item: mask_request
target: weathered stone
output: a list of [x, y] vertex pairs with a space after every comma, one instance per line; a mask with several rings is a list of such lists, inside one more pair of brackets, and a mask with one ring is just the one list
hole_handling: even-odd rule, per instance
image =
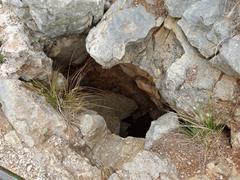
[[[4, 3], [11, 4], [17, 7], [16, 8], [17, 14], [23, 18], [27, 25], [35, 31], [39, 31], [45, 35], [49, 37], [55, 37], [67, 34], [73, 34], [80, 33], [84, 31], [92, 25], [92, 24], [97, 22], [102, 17], [104, 9], [104, 4], [105, 0], [88, 0], [90, 1], [80, 0], [75, 1], [73, 0], [64, 1], [46, 0], [48, 1], [40, 0], [42, 1], [36, 0], [12, 1], [7, 1], [5, 0]], [[37, 28], [32, 26], [31, 19], [36, 24]]]
[[211, 179], [223, 179], [221, 178], [226, 177], [228, 179], [236, 180], [240, 178], [240, 174], [238, 170], [237, 169], [237, 163], [236, 165], [234, 161], [229, 158], [228, 158], [223, 161], [223, 160], [219, 162], [220, 161], [214, 161], [207, 164], [207, 174], [210, 180]]
[[[214, 43], [219, 46], [220, 44], [232, 36], [232, 33], [234, 25], [232, 21], [229, 19], [224, 18], [216, 22], [213, 26], [211, 30], [207, 35], [208, 40]], [[217, 49], [216, 50], [217, 52]]]
[[[11, 125], [8, 121], [4, 113], [0, 107], [0, 135], [4, 135], [12, 130], [12, 126]], [[0, 105], [1, 107], [1, 103]]]
[[96, 102], [97, 106], [95, 107], [94, 108], [95, 111], [99, 112], [100, 115], [104, 116], [104, 114], [111, 114], [111, 116], [114, 116], [121, 120], [122, 120], [126, 118], [132, 114], [138, 107], [136, 103], [136, 102], [131, 99], [120, 94], [110, 92], [106, 91], [107, 92], [102, 92], [101, 97], [101, 99], [100, 99]]
[[228, 41], [223, 44], [218, 55], [211, 60], [211, 63], [216, 67], [228, 75], [238, 77], [236, 78], [240, 78], [240, 63], [239, 59], [240, 45], [240, 40], [233, 39], [229, 39]]
[[117, 171], [109, 177], [109, 180], [119, 180], [123, 179], [140, 180], [162, 179], [164, 180], [171, 179], [178, 179], [178, 177], [175, 166], [165, 158], [158, 155], [158, 154], [147, 151], [142, 151], [137, 154], [137, 155], [131, 162], [125, 163], [121, 169]]
[[[138, 106], [135, 101], [131, 99], [120, 94], [110, 92], [106, 91], [107, 92], [102, 92], [100, 96], [102, 96], [95, 102], [93, 102], [97, 105], [91, 109], [95, 111], [105, 119], [108, 128], [112, 133], [119, 134], [120, 126], [120, 121], [130, 116], [138, 107]], [[94, 100], [95, 99], [91, 100], [94, 101]]]
[[65, 158], [64, 157], [63, 163], [64, 167], [73, 174], [75, 179], [87, 179], [102, 180], [103, 176], [100, 170], [96, 167], [91, 165], [90, 161], [86, 158], [82, 157], [78, 154], [76, 152], [70, 151], [69, 152]]
[[53, 59], [55, 64], [57, 64], [57, 68], [62, 69], [63, 69], [70, 66], [71, 65], [78, 65], [82, 63], [87, 59], [88, 55], [88, 54], [86, 50], [85, 43], [86, 35], [71, 35], [73, 36], [60, 37], [54, 40], [53, 42], [49, 43], [50, 44], [47, 53], [49, 57]]
[[224, 7], [225, 1], [223, 0], [214, 0], [216, 1], [208, 0], [201, 0], [203, 1], [199, 1], [192, 5], [189, 9], [184, 12], [183, 17], [179, 22], [179, 24], [183, 30], [188, 39], [192, 46], [196, 47], [202, 55], [208, 58], [215, 54], [217, 44], [214, 43], [208, 39], [207, 35], [211, 30], [213, 25], [219, 20], [220, 20], [224, 13]]
[[168, 12], [170, 16], [175, 17], [180, 17], [178, 18], [182, 17], [183, 13], [195, 3], [200, 0], [165, 0], [165, 4]]
[[47, 76], [47, 74], [51, 74], [51, 66], [52, 64], [51, 59], [46, 56], [40, 47], [36, 43], [35, 45], [34, 39], [24, 27], [23, 23], [19, 20], [13, 12], [11, 12], [11, 9], [7, 7], [4, 8], [0, 7], [0, 12], [1, 16], [0, 21], [1, 27], [0, 31], [1, 47], [1, 53], [4, 57], [4, 62], [0, 66], [0, 78], [18, 78], [20, 77], [27, 80], [34, 78], [43, 78]]
[[179, 127], [178, 116], [174, 113], [170, 112], [172, 113], [168, 113], [162, 116], [158, 119], [156, 121], [152, 121], [150, 128], [147, 133], [146, 135], [145, 142], [145, 149], [149, 150], [153, 146], [154, 142], [160, 139], [163, 135], [168, 133], [178, 128]]
[[144, 139], [140, 138], [126, 137], [128, 138], [122, 138], [118, 136], [113, 134], [110, 134], [100, 141], [99, 140], [97, 145], [92, 149], [93, 158], [98, 164], [102, 164], [107, 168], [120, 169], [124, 163], [129, 161], [136, 156], [137, 153], [141, 150], [143, 150], [144, 144]]
[[39, 145], [45, 141], [49, 135], [53, 134], [57, 134], [64, 137], [64, 131], [66, 127], [64, 120], [60, 117], [54, 109], [48, 104], [46, 102], [43, 98], [31, 91], [26, 89], [20, 81], [16, 80], [0, 80], [0, 102], [2, 105], [2, 109], [9, 121], [16, 131], [22, 141], [31, 147], [35, 145]]
[[163, 79], [156, 80], [156, 84], [160, 91], [163, 98], [172, 106], [178, 109], [181, 109], [187, 112], [193, 111], [193, 107], [197, 107], [199, 104], [202, 105], [207, 102], [210, 97], [209, 94], [211, 93], [214, 86], [220, 76], [221, 72], [214, 68], [194, 50], [186, 39], [183, 33], [179, 27], [174, 23], [168, 23], [168, 28], [172, 29], [176, 35], [184, 50], [185, 54], [179, 59], [178, 59], [168, 67], [165, 74]]
[[147, 36], [153, 28], [158, 26], [157, 22], [154, 16], [146, 11], [142, 5], [136, 6], [138, 7], [132, 5], [132, 0], [126, 1], [121, 1], [119, 0], [114, 3], [103, 17], [101, 22], [94, 28], [90, 31], [86, 41], [87, 50], [92, 57], [100, 64], [106, 67], [111, 67], [121, 62], [126, 53], [126, 50], [130, 44], [132, 45], [138, 43], [143, 42]]
[[193, 111], [193, 107], [197, 107], [199, 104], [203, 104], [207, 103], [210, 97], [209, 95], [214, 86], [214, 84], [218, 79], [221, 73], [214, 69], [209, 66], [206, 61], [197, 56], [188, 55], [186, 54], [180, 59], [174, 63], [172, 65], [167, 71], [164, 81], [159, 86], [162, 96], [169, 102], [173, 105], [175, 105], [177, 109], [182, 109], [188, 112]]
[[113, 3], [114, 0], [105, 0], [104, 9], [107, 10], [108, 10]]
[[136, 83], [138, 87], [139, 88], [147, 93], [149, 96], [158, 100], [160, 100], [160, 96], [158, 91], [155, 86], [154, 83], [150, 83], [152, 82], [146, 79], [141, 77], [137, 77], [135, 80]]
[[22, 148], [22, 144], [21, 141], [14, 130], [11, 131], [6, 134], [5, 135], [4, 137], [5, 141], [6, 141], [11, 145], [14, 147], [18, 148]]
[[102, 165], [106, 168], [114, 169], [118, 169], [126, 162], [127, 162], [136, 155], [139, 151], [143, 149], [144, 143], [144, 139], [139, 138], [135, 138], [129, 137], [124, 139], [116, 135], [112, 134], [107, 130], [105, 122], [103, 118], [95, 113], [89, 113], [91, 112], [82, 114], [79, 118], [80, 125], [79, 126], [82, 137], [86, 144], [90, 149], [89, 155], [91, 159], [97, 163]]
[[240, 133], [238, 129], [236, 130], [232, 128], [231, 131], [231, 143], [234, 148], [239, 149], [240, 149]]
[[235, 116], [238, 117], [239, 117], [239, 122], [240, 120], [240, 107], [236, 108], [236, 109], [234, 113]]
[[[155, 33], [154, 42], [156, 42], [155, 44], [154, 55], [154, 59], [160, 61], [158, 66], [160, 66], [163, 72], [164, 71], [165, 72], [169, 67], [174, 62], [178, 59], [184, 54], [184, 50], [182, 44], [181, 44], [176, 36], [176, 33], [172, 30], [172, 26], [176, 26], [176, 20], [171, 18], [167, 17], [164, 22], [164, 27], [162, 27], [159, 31]], [[155, 77], [159, 78], [163, 73], [162, 71], [160, 75], [157, 73], [158, 68], [159, 70], [160, 68], [156, 66], [154, 71]]]
[[218, 81], [214, 89], [213, 96], [213, 97], [218, 98], [224, 101], [233, 101], [235, 96], [235, 92], [237, 88], [237, 84], [236, 79], [229, 77], [224, 75], [220, 81]]
[[102, 173], [100, 169], [93, 165], [91, 165], [91, 163], [86, 157], [82, 157], [82, 156], [71, 149], [68, 144], [65, 140], [56, 136], [52, 136], [44, 145], [42, 150], [38, 158], [42, 156], [43, 160], [41, 158], [42, 164], [45, 167], [41, 167], [46, 170], [47, 174], [46, 179], [50, 178], [53, 179], [62, 179], [66, 180], [71, 179], [75, 180], [80, 179], [93, 179], [100, 180], [107, 177], [102, 176]]
[[102, 139], [107, 135], [107, 129], [106, 124], [104, 120], [100, 115], [92, 113], [84, 113], [86, 114], [82, 114], [79, 118], [79, 123], [80, 121], [79, 127], [84, 140], [89, 147], [92, 148]]

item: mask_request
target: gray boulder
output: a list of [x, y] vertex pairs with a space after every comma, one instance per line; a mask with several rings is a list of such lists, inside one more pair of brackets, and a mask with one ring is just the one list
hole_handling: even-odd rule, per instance
[[219, 54], [212, 59], [211, 62], [213, 65], [228, 75], [238, 77], [236, 78], [240, 78], [240, 60], [239, 56], [240, 48], [240, 40], [233, 39], [229, 39], [226, 43], [223, 44], [221, 50], [220, 48]]
[[169, 15], [173, 17], [178, 17], [178, 18], [182, 17], [183, 13], [192, 5], [198, 1], [200, 0], [165, 0], [165, 5], [167, 9]]
[[49, 136], [53, 134], [56, 134], [63, 137], [67, 137], [65, 135], [66, 125], [64, 121], [58, 114], [43, 98], [31, 91], [26, 89], [20, 81], [16, 80], [0, 80], [0, 102], [2, 105], [2, 109], [8, 120], [16, 131], [20, 138], [24, 143], [30, 147], [41, 144], [46, 141]]
[[224, 10], [225, 0], [214, 0], [216, 1], [208, 0], [202, 0], [198, 2], [197, 2], [190, 7], [189, 9], [184, 12], [183, 17], [179, 22], [179, 24], [187, 37], [192, 46], [196, 47], [200, 52], [201, 54], [207, 58], [211, 57], [215, 53], [217, 44], [208, 39], [207, 35], [211, 31], [212, 27], [216, 22], [222, 18], [224, 14]]
[[121, 169], [124, 163], [131, 161], [136, 155], [139, 151], [143, 150], [144, 146], [144, 139], [142, 138], [136, 138], [132, 137], [122, 138], [116, 135], [112, 134], [109, 133], [106, 137], [99, 141], [98, 142], [92, 150], [92, 158], [99, 164], [103, 164], [105, 168], [111, 169], [118, 170], [116, 169]]
[[11, 4], [16, 6], [16, 10], [18, 15], [22, 17], [26, 22], [30, 28], [35, 28], [30, 21], [33, 20], [37, 27], [37, 28], [33, 30], [37, 30], [46, 35], [50, 37], [55, 37], [60, 36], [65, 34], [69, 34], [80, 33], [84, 31], [88, 28], [94, 23], [101, 19], [102, 15], [103, 15], [104, 9], [105, 0], [67, 0], [69, 1], [63, 0], [57, 0], [59, 1], [51, 0], [26, 0], [22, 1], [8, 0], [4, 0], [3, 3], [6, 4]]
[[124, 164], [122, 168], [115, 173], [110, 176], [108, 180], [120, 180], [124, 179], [139, 180], [146, 180], [161, 179], [165, 180], [172, 179], [178, 179], [177, 170], [176, 172], [176, 167], [164, 157], [160, 156], [157, 154], [152, 152], [146, 151], [140, 151], [132, 161]]
[[[90, 31], [86, 41], [86, 46], [89, 53], [98, 63], [106, 67], [111, 67], [123, 61], [123, 57], [127, 54], [126, 52], [129, 47], [127, 46], [138, 44], [144, 41], [149, 33], [153, 28], [158, 26], [154, 16], [146, 11], [142, 5], [136, 6], [132, 5], [133, 1], [132, 0], [124, 1], [119, 0], [114, 3], [103, 17], [101, 22], [94, 28]], [[135, 47], [132, 49], [134, 53], [136, 50], [141, 51], [141, 50]], [[137, 53], [132, 54], [138, 54]]]
[[86, 145], [90, 148], [89, 157], [91, 160], [99, 164], [100, 164], [109, 169], [117, 169], [121, 168], [124, 163], [127, 162], [136, 156], [137, 153], [141, 150], [143, 150], [144, 143], [144, 139], [140, 138], [136, 138], [130, 137], [126, 138], [122, 138], [116, 135], [110, 133], [103, 118], [99, 115], [93, 112], [88, 112], [82, 114], [79, 118], [79, 128]]
[[79, 179], [88, 180], [88, 179], [99, 180], [106, 178], [100, 168], [97, 167], [89, 161], [89, 159], [83, 156], [72, 149], [69, 145], [67, 141], [61, 138], [56, 136], [52, 136], [42, 147], [40, 153], [39, 150], [34, 152], [34, 157], [33, 162], [39, 161], [41, 162], [37, 164], [41, 170], [38, 170], [38, 178], [32, 178], [35, 179], [57, 179], [68, 180], [70, 179], [75, 180]]
[[199, 105], [203, 105], [208, 102], [210, 97], [209, 95], [214, 87], [220, 76], [221, 72], [213, 67], [203, 58], [199, 54], [190, 44], [184, 35], [179, 26], [176, 25], [176, 22], [171, 23], [170, 19], [169, 22], [165, 22], [165, 26], [173, 30], [182, 46], [185, 52], [184, 55], [168, 66], [165, 73], [163, 78], [156, 79], [156, 85], [160, 92], [162, 96], [170, 105], [179, 110], [184, 110], [185, 112], [189, 112], [193, 111], [193, 107], [198, 107]]
[[237, 84], [237, 80], [232, 77], [231, 77], [224, 75], [223, 75], [221, 79], [217, 82], [213, 91], [214, 97], [214, 98], [223, 100], [224, 101], [234, 101], [236, 95], [235, 93], [237, 90], [238, 85]]
[[[112, 133], [119, 134], [120, 130], [120, 121], [130, 116], [138, 107], [138, 106], [135, 101], [125, 96], [119, 94], [106, 91], [107, 92], [103, 92], [102, 91], [101, 98], [95, 102], [96, 104], [97, 105], [90, 109], [96, 111], [99, 115], [103, 116], [108, 128]], [[89, 101], [91, 102], [91, 96]], [[94, 102], [94, 98], [92, 101]]]
[[17, 78], [21, 77], [26, 80], [34, 78], [38, 78], [42, 79], [51, 73], [51, 69], [52, 63], [51, 59], [46, 56], [42, 49], [36, 41], [36, 38], [32, 37], [29, 31], [25, 28], [23, 24], [12, 11], [9, 7], [0, 7], [0, 15], [1, 16], [0, 21], [1, 27], [0, 31], [1, 47], [1, 53], [4, 58], [4, 62], [0, 62], [0, 78]]
[[149, 150], [153, 146], [154, 142], [158, 140], [163, 136], [168, 133], [178, 128], [179, 127], [178, 116], [174, 113], [170, 112], [162, 116], [158, 119], [156, 121], [152, 121], [150, 128], [147, 133], [146, 135], [145, 142], [145, 149]]
[[107, 133], [107, 129], [106, 124], [103, 118], [99, 115], [95, 113], [83, 113], [79, 118], [79, 127], [84, 140], [87, 145], [91, 148], [92, 148], [102, 139], [106, 137]]

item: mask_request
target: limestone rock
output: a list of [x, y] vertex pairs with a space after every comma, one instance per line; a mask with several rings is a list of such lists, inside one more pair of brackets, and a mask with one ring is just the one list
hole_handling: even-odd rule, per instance
[[158, 72], [159, 70], [166, 71], [169, 67], [173, 63], [178, 59], [181, 58], [184, 53], [183, 43], [181, 43], [178, 39], [177, 34], [173, 31], [173, 27], [170, 26], [176, 26], [176, 20], [171, 18], [167, 17], [164, 22], [164, 26], [155, 33], [154, 40], [155, 44], [154, 53], [154, 57], [153, 57], [156, 62], [154, 63], [156, 64], [152, 71], [154, 72], [154, 77], [159, 78], [161, 78], [161, 75], [163, 75], [163, 72]]
[[[0, 135], [4, 135], [11, 131], [12, 130], [12, 126], [11, 125], [7, 119], [4, 113], [0, 107]], [[1, 107], [1, 103], [0, 105]]]
[[53, 134], [57, 134], [64, 137], [64, 131], [66, 127], [64, 120], [60, 117], [54, 109], [48, 104], [46, 102], [43, 98], [31, 91], [26, 89], [20, 81], [16, 80], [0, 80], [0, 102], [2, 106], [3, 111], [11, 124], [16, 131], [22, 141], [26, 144], [31, 147], [42, 143], [46, 140], [49, 135]]
[[218, 55], [211, 60], [211, 63], [216, 67], [228, 75], [238, 77], [236, 78], [240, 78], [240, 67], [239, 54], [238, 56], [240, 49], [240, 40], [233, 39], [229, 39], [226, 43], [223, 44]]
[[101, 116], [95, 113], [88, 112], [81, 115], [79, 118], [80, 125], [79, 126], [82, 137], [86, 144], [90, 149], [89, 155], [92, 160], [102, 165], [106, 168], [114, 169], [118, 169], [126, 162], [127, 162], [136, 155], [139, 151], [143, 149], [144, 143], [144, 139], [130, 137], [126, 138], [122, 138], [116, 135], [112, 134], [107, 130], [105, 121]]
[[96, 106], [91, 109], [99, 113], [99, 115], [103, 116], [108, 128], [112, 133], [119, 134], [120, 126], [120, 121], [130, 116], [138, 107], [138, 106], [135, 101], [129, 98], [119, 94], [106, 91], [106, 92], [101, 93], [101, 97], [96, 102]]
[[80, 121], [79, 127], [84, 140], [89, 147], [92, 148], [102, 139], [107, 135], [107, 129], [106, 124], [104, 120], [100, 115], [91, 113], [83, 113], [79, 118], [79, 123]]
[[236, 79], [229, 77], [225, 75], [224, 75], [220, 81], [218, 81], [214, 89], [213, 96], [216, 98], [218, 98], [224, 101], [233, 101], [235, 96], [235, 92], [237, 88], [237, 84]]
[[[225, 19], [221, 19], [215, 23], [214, 24], [211, 30], [207, 35], [208, 40], [212, 42], [217, 45], [219, 45], [226, 40], [232, 36], [232, 33], [234, 25], [231, 19], [223, 18]], [[217, 52], [217, 49], [216, 50]]]
[[234, 130], [232, 127], [231, 132], [231, 143], [234, 148], [239, 149], [240, 149], [240, 134], [239, 130]]
[[178, 25], [177, 27], [176, 23], [168, 23], [168, 28], [172, 28], [182, 46], [185, 52], [183, 56], [168, 66], [163, 79], [156, 80], [156, 84], [159, 89], [162, 96], [168, 103], [178, 109], [182, 109], [186, 112], [192, 111], [193, 107], [197, 107], [199, 104], [203, 104], [208, 102], [210, 92], [211, 92], [215, 84], [220, 76], [221, 72], [214, 68], [203, 58], [199, 55], [189, 43], [185, 37]]
[[122, 138], [118, 136], [113, 134], [110, 134], [100, 141], [98, 143], [92, 150], [93, 158], [98, 164], [102, 164], [107, 168], [111, 168], [115, 170], [121, 168], [124, 163], [129, 161], [135, 157], [137, 153], [141, 150], [143, 150], [144, 144], [144, 139], [140, 138], [126, 137], [128, 138]]
[[183, 13], [195, 3], [200, 0], [165, 0], [165, 5], [170, 16], [175, 17], [180, 17], [178, 18], [182, 17]]
[[150, 128], [147, 133], [146, 135], [145, 142], [145, 149], [149, 150], [153, 145], [155, 141], [159, 140], [163, 135], [168, 133], [178, 128], [179, 126], [178, 118], [176, 114], [171, 112], [162, 116], [158, 119], [156, 121], [152, 121]]
[[63, 163], [64, 167], [73, 174], [75, 179], [88, 179], [101, 180], [103, 177], [101, 171], [96, 167], [91, 165], [90, 161], [86, 158], [81, 156], [75, 152], [73, 151], [69, 151], [69, 152], [65, 158], [64, 157]]
[[[137, 44], [144, 41], [152, 29], [158, 26], [157, 22], [152, 14], [148, 13], [142, 5], [134, 6], [132, 0], [124, 1], [119, 0], [114, 3], [103, 17], [101, 22], [94, 28], [90, 31], [86, 41], [87, 50], [92, 57], [100, 64], [106, 67], [111, 67], [121, 62], [126, 53], [126, 50], [130, 44]], [[144, 43], [142, 46], [144, 47]]]
[[23, 147], [21, 141], [18, 136], [14, 130], [12, 130], [6, 134], [5, 135], [4, 137], [5, 141], [6, 141], [11, 145], [14, 147], [18, 148], [22, 148]]
[[[59, 1], [51, 0], [44, 1], [46, 0], [32, 0], [16, 1], [12, 1], [4, 0], [4, 3], [9, 4], [16, 6], [16, 10], [18, 15], [26, 21], [26, 24], [35, 31], [39, 31], [45, 35], [49, 37], [55, 37], [67, 34], [74, 34], [83, 32], [93, 24], [100, 20], [103, 14], [105, 0], [91, 0], [87, 1], [83, 0], [66, 0], [68, 1], [63, 0]], [[34, 27], [30, 21], [33, 20], [37, 27], [35, 30]]]
[[96, 167], [97, 166], [91, 165], [90, 161], [86, 158], [72, 150], [69, 146], [67, 142], [63, 139], [57, 136], [52, 136], [44, 145], [41, 152], [40, 153], [40, 157], [42, 154], [43, 158], [41, 161], [43, 161], [42, 165], [45, 165], [44, 169], [45, 169], [47, 173], [47, 177], [45, 178], [60, 179], [67, 179], [65, 180], [71, 179], [75, 180], [82, 179], [93, 179], [100, 180], [103, 178], [101, 170]]
[[80, 34], [82, 35], [75, 35], [60, 37], [57, 38], [52, 41], [50, 41], [48, 51], [48, 56], [54, 60], [55, 64], [60, 68], [65, 68], [70, 66], [68, 65], [78, 65], [82, 63], [87, 59], [88, 55], [86, 50], [85, 43], [86, 35], [84, 34]]
[[214, 1], [210, 0], [203, 0], [197, 2], [184, 12], [183, 17], [179, 22], [179, 24], [183, 30], [188, 39], [192, 46], [196, 47], [200, 52], [201, 54], [207, 58], [212, 56], [215, 53], [217, 44], [216, 44], [208, 39], [207, 35], [211, 31], [212, 27], [217, 21], [221, 19], [224, 13], [224, 5], [225, 1], [223, 0], [218, 0]]
[[238, 179], [240, 178], [240, 174], [238, 170], [237, 171], [237, 166], [236, 162], [235, 162], [229, 158], [219, 161], [214, 161], [207, 164], [207, 174], [210, 180], [211, 179], [223, 179], [221, 178], [226, 177], [228, 179]]
[[39, 46], [34, 42], [36, 39], [30, 35], [28, 30], [24, 28], [24, 25], [8, 7], [0, 7], [0, 14], [1, 16], [0, 21], [1, 27], [0, 31], [1, 47], [1, 53], [4, 58], [4, 62], [0, 66], [0, 78], [18, 78], [20, 77], [26, 80], [34, 78], [38, 78], [42, 79], [51, 73], [51, 67], [52, 63], [51, 59], [47, 57]]
[[137, 155], [132, 161], [124, 164], [122, 168], [115, 173], [110, 176], [108, 180], [119, 180], [123, 179], [140, 180], [162, 179], [164, 180], [171, 179], [178, 179], [178, 178], [175, 166], [165, 158], [158, 155], [158, 154], [147, 151], [142, 151], [137, 154]]
[[97, 109], [95, 111], [99, 112], [99, 114], [104, 116], [104, 114], [111, 114], [111, 116], [114, 116], [121, 120], [125, 119], [126, 118], [132, 114], [138, 107], [135, 101], [127, 97], [120, 94], [110, 92], [106, 91], [101, 94], [101, 98], [102, 99], [98, 100], [97, 105], [99, 105], [99, 108], [98, 106], [93, 109]]
[[209, 98], [209, 94], [220, 76], [220, 72], [211, 67], [206, 61], [197, 56], [193, 56], [185, 54], [183, 57], [171, 65], [171, 67], [167, 70], [166, 75], [164, 80], [159, 87], [162, 95], [165, 99], [173, 105], [175, 104], [176, 108], [181, 109], [188, 112], [193, 111], [193, 107], [197, 107], [200, 103], [201, 104], [207, 103]]

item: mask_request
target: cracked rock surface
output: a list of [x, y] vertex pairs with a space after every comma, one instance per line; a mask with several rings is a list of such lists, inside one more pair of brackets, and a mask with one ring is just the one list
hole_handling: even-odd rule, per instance
[[[99, 180], [106, 179], [112, 180], [181, 179], [240, 179], [239, 151], [240, 147], [240, 60], [239, 56], [240, 46], [240, 5], [237, 0], [97, 0], [22, 0], [1, 0], [0, 6], [0, 165], [27, 179]], [[63, 89], [69, 76], [91, 79], [96, 86], [89, 89], [100, 89], [107, 94], [99, 100], [101, 107], [73, 114], [74, 119], [67, 119], [59, 109], [54, 109], [43, 96], [25, 85], [30, 82], [41, 81], [48, 85], [47, 79], [59, 68], [59, 86]], [[218, 137], [210, 137], [209, 142], [214, 142], [212, 146], [206, 146], [181, 133], [182, 119], [176, 114], [180, 112], [189, 115], [195, 114], [198, 108], [213, 110], [218, 121], [226, 126]], [[150, 118], [149, 129], [144, 137], [119, 137], [120, 132], [124, 125], [124, 120], [132, 120], [133, 124]], [[105, 70], [111, 68], [112, 72], [104, 74]], [[111, 87], [111, 93], [102, 87]], [[74, 126], [70, 126], [69, 120], [73, 120]], [[83, 72], [84, 67], [90, 68]]]

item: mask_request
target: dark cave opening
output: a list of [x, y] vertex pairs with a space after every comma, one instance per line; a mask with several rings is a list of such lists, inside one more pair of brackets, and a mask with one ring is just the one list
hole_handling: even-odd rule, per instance
[[[102, 105], [109, 107], [114, 110], [107, 110], [103, 108], [96, 108], [95, 111], [96, 111], [105, 118], [108, 128], [114, 133], [123, 137], [133, 136], [134, 137], [140, 137], [144, 138], [150, 126], [152, 121], [156, 119], [163, 114], [159, 108], [154, 102], [152, 97], [145, 91], [138, 86], [136, 82], [140, 77], [150, 84], [155, 88], [155, 86], [148, 77], [147, 73], [139, 69], [135, 66], [130, 64], [126, 64], [118, 65], [109, 69], [104, 69], [99, 65], [97, 63], [93, 62], [91, 66], [92, 69], [88, 71], [82, 81], [82, 85], [96, 88], [110, 93], [114, 93], [115, 95], [120, 97], [120, 99], [116, 98], [117, 99], [111, 98], [112, 102]], [[135, 109], [130, 106], [132, 100], [137, 106]], [[119, 114], [115, 112], [116, 110], [121, 112]], [[115, 118], [115, 124], [111, 122]], [[116, 115], [118, 120], [114, 117]], [[125, 107], [129, 106], [128, 108]]]
[[45, 51], [48, 56], [53, 59], [53, 69], [59, 71], [67, 78], [72, 78], [76, 77], [81, 80], [80, 86], [89, 87], [98, 93], [101, 92], [101, 98], [94, 102], [98, 105], [94, 107], [91, 110], [95, 111], [105, 119], [108, 129], [113, 133], [125, 137], [129, 136], [138, 137], [145, 137], [146, 133], [151, 125], [151, 121], [155, 120], [165, 113], [165, 107], [162, 105], [160, 96], [158, 91], [155, 87], [152, 77], [147, 72], [132, 64], [119, 64], [109, 69], [105, 69], [94, 61], [87, 53], [85, 47], [85, 35], [76, 37], [72, 36], [56, 40], [53, 44], [46, 45]]
[[[162, 107], [158, 96], [160, 96], [155, 88], [155, 85], [149, 75], [144, 71], [131, 64], [123, 64], [117, 65], [109, 69], [105, 69], [100, 65], [95, 62], [92, 58], [88, 57], [85, 63], [64, 68], [61, 71], [65, 77], [69, 76], [71, 77], [79, 73], [81, 74], [81, 86], [93, 88], [100, 92], [104, 92], [101, 96], [101, 100], [96, 101], [97, 106], [90, 109], [95, 111], [99, 114], [104, 117], [108, 128], [111, 132], [125, 138], [129, 136], [144, 138], [150, 126], [152, 121], [157, 119], [157, 118], [165, 113], [163, 106]], [[143, 82], [147, 84], [149, 89], [145, 89], [140, 86]], [[154, 91], [157, 96], [156, 98], [150, 92]]]

